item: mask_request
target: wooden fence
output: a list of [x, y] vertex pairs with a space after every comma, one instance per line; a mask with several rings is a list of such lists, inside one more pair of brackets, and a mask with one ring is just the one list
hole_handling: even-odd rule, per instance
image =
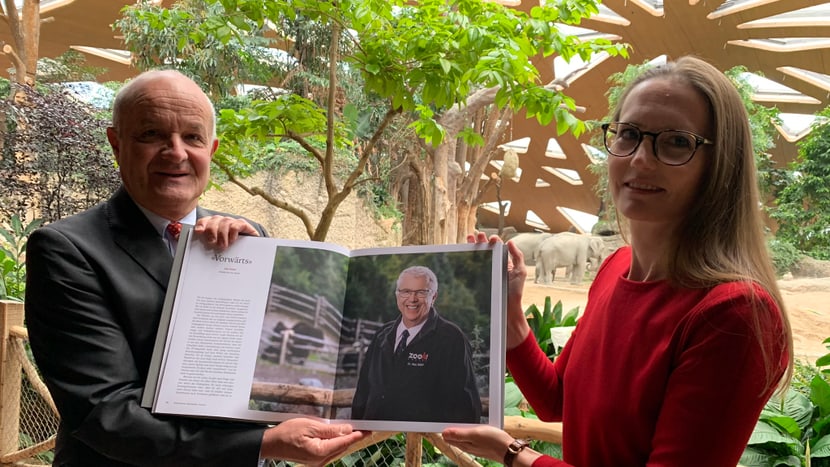
[[[26, 460], [54, 448], [54, 432], [41, 441], [21, 447], [21, 426], [27, 425], [25, 416], [57, 417], [57, 411], [47, 390], [25, 350], [28, 335], [23, 325], [23, 303], [0, 301], [0, 466], [20, 466], [44, 464], [26, 464]], [[345, 407], [351, 404], [352, 391], [327, 391], [306, 386], [274, 384], [255, 384], [251, 392], [255, 397], [287, 403], [294, 403], [328, 407], [334, 406]], [[480, 466], [471, 456], [447, 444], [438, 433], [406, 433], [406, 467], [421, 467], [422, 439], [426, 438], [445, 455], [458, 465], [472, 467]], [[561, 443], [561, 424], [542, 423], [537, 420], [509, 416], [504, 419], [504, 429], [514, 437]], [[41, 406], [48, 414], [21, 413], [22, 383], [24, 379], [44, 402]], [[351, 454], [395, 436], [399, 432], [374, 432], [369, 436], [354, 445], [341, 457]]]
[[[26, 352], [27, 332], [23, 326], [24, 316], [22, 303], [6, 301], [0, 301], [0, 466], [10, 466], [43, 465], [25, 463], [34, 459], [37, 455], [51, 450], [54, 446], [57, 423], [57, 410], [33, 363]], [[22, 411], [24, 399], [29, 410]]]

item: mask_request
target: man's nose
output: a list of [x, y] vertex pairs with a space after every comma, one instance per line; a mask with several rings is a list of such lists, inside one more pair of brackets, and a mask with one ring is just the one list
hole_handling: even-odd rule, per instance
[[166, 143], [166, 146], [163, 151], [163, 154], [166, 158], [178, 161], [184, 160], [188, 157], [185, 143], [180, 135], [176, 134], [172, 134]]

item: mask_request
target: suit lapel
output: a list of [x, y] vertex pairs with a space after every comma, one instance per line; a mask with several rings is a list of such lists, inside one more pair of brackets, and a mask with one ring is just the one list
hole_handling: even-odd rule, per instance
[[214, 211], [203, 208], [201, 206], [197, 206], [196, 216], [197, 218], [198, 219], [216, 214], [216, 212]]
[[172, 266], [172, 258], [163, 240], [146, 217], [122, 187], [113, 195], [107, 203], [107, 217], [114, 241], [122, 249], [137, 263], [157, 282], [165, 289], [167, 286]]

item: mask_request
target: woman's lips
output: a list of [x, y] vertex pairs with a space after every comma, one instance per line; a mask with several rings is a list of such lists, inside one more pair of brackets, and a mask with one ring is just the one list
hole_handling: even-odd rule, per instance
[[623, 185], [633, 190], [644, 191], [651, 191], [653, 192], [660, 191], [663, 189], [657, 186], [645, 183], [639, 182], [635, 182], [627, 182]]

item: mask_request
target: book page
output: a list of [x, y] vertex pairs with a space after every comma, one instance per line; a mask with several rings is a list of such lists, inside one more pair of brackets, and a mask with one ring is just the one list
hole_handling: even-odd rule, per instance
[[[352, 252], [341, 337], [341, 366], [337, 378], [336, 419], [348, 420], [355, 428], [381, 431], [438, 432], [448, 426], [486, 424], [501, 427], [503, 418], [504, 348], [504, 322], [506, 282], [504, 245], [457, 244], [364, 249]], [[407, 332], [406, 343], [400, 350], [404, 328]]]
[[[304, 307], [300, 292], [283, 281], [314, 271], [321, 276], [326, 271], [345, 282], [346, 249], [332, 244], [254, 237], [240, 237], [226, 252], [220, 253], [205, 249], [201, 242], [192, 239], [185, 251], [171, 316], [153, 411], [157, 413], [275, 422], [302, 415], [323, 415], [323, 410], [307, 413], [290, 404], [259, 406], [254, 399], [266, 382], [270, 385], [266, 393], [269, 398], [276, 392], [293, 394], [292, 384], [296, 384], [290, 365], [274, 364], [274, 347], [277, 359], [286, 357], [285, 350], [297, 352], [297, 335], [292, 340], [293, 346], [287, 348], [272, 340], [274, 320], [287, 319], [295, 329], [298, 318], [281, 314], [284, 309], [306, 318], [320, 314], [319, 298], [311, 300], [316, 306]], [[323, 399], [330, 399], [333, 385], [329, 385], [327, 397], [323, 388]], [[334, 332], [339, 332], [339, 317]]]
[[[377, 248], [353, 251], [329, 243], [262, 238], [241, 238], [220, 257], [193, 241], [185, 251], [167, 335], [154, 412], [193, 416], [274, 422], [305, 415], [325, 421], [348, 421], [359, 429], [391, 431], [437, 432], [448, 426], [486, 424], [500, 427], [503, 419], [504, 333], [506, 261], [503, 245], [468, 244]], [[376, 362], [391, 360], [397, 323], [410, 314], [421, 321], [411, 329], [412, 335], [393, 370]], [[430, 270], [435, 277], [431, 284], [412, 282], [412, 267]]]
[[310, 416], [328, 420], [335, 416], [332, 411], [335, 378], [338, 371], [339, 353], [338, 345], [343, 319], [343, 308], [349, 259], [344, 248], [320, 242], [291, 242], [279, 241], [280, 245], [276, 252], [266, 312], [263, 318], [249, 403], [253, 418], [272, 420], [283, 420], [292, 416]]

